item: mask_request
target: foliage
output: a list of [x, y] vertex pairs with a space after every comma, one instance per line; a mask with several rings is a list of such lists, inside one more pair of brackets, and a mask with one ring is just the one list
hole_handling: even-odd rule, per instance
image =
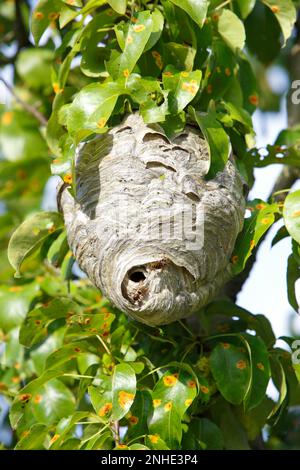
[[[292, 32], [297, 2], [290, 0], [231, 0], [163, 0], [159, 1], [91, 0], [39, 0], [30, 16], [28, 2], [0, 2], [0, 36], [8, 47], [16, 44], [17, 54], [12, 58], [0, 49], [0, 65], [14, 64], [15, 92], [21, 100], [49, 118], [46, 127], [16, 100], [9, 109], [0, 106], [1, 129], [0, 197], [6, 207], [1, 216], [0, 331], [3, 348], [0, 358], [0, 391], [10, 405], [9, 418], [15, 449], [250, 449], [261, 445], [261, 431], [266, 425], [271, 430], [267, 448], [296, 448], [300, 425], [294, 439], [284, 441], [284, 431], [292, 412], [289, 407], [300, 404], [299, 383], [290, 354], [277, 346], [272, 327], [264, 316], [250, 313], [225, 298], [218, 299], [197, 313], [196, 318], [159, 328], [150, 328], [129, 320], [112, 306], [86, 279], [77, 276], [60, 215], [54, 211], [39, 212], [44, 188], [51, 171], [72, 186], [75, 148], [78, 143], [119, 123], [126, 112], [139, 111], [146, 122], [160, 125], [169, 137], [189, 123], [199, 128], [209, 145], [211, 163], [207, 178], [212, 178], [224, 167], [232, 149], [237, 157], [237, 165], [250, 187], [253, 182], [253, 169], [275, 163], [284, 163], [299, 166], [299, 132], [297, 128], [284, 131], [266, 153], [254, 147], [252, 114], [260, 103], [261, 83], [256, 81], [258, 65], [269, 65], [279, 54]], [[245, 269], [248, 260], [274, 222], [283, 219], [287, 228], [278, 234], [274, 243], [287, 236], [294, 238], [287, 273], [289, 299], [292, 307], [298, 309], [294, 286], [299, 276], [299, 242], [300, 194], [297, 190], [286, 198], [284, 205], [275, 199], [249, 201], [244, 227], [231, 258], [232, 272], [236, 276]], [[279, 397], [276, 403], [265, 393], [271, 379], [278, 390]], [[29, 15], [35, 46], [28, 38]]]

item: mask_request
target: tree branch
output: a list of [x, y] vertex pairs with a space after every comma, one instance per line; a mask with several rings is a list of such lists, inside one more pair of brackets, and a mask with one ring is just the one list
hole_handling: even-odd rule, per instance
[[0, 77], [0, 80], [9, 91], [11, 94], [15, 99], [25, 110], [36, 118], [42, 126], [46, 126], [48, 121], [47, 120], [45, 116], [41, 113], [33, 106], [29, 104], [24, 101], [17, 95], [12, 86], [10, 86], [4, 78]]

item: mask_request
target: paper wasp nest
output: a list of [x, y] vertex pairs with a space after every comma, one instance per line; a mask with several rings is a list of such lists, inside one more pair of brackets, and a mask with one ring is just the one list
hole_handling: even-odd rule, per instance
[[147, 126], [139, 115], [131, 114], [120, 125], [86, 143], [79, 145], [76, 160], [76, 201], [65, 188], [61, 195], [61, 205], [64, 215], [70, 246], [81, 268], [89, 278], [118, 308], [137, 320], [150, 325], [165, 324], [186, 317], [210, 301], [220, 288], [230, 277], [229, 270], [230, 259], [237, 236], [243, 225], [245, 205], [242, 180], [232, 161], [212, 180], [206, 182], [204, 178], [209, 166], [208, 146], [196, 128], [189, 127], [169, 141], [157, 126]]

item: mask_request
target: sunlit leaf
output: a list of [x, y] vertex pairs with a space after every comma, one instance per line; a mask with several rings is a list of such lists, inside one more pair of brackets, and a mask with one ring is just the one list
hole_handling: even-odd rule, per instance
[[202, 26], [205, 20], [209, 2], [206, 0], [170, 0], [171, 2], [186, 11], [191, 18], [196, 22], [198, 26]]
[[263, 2], [266, 6], [270, 8], [272, 12], [276, 17], [279, 23], [282, 30], [285, 42], [287, 41], [291, 34], [296, 20], [296, 9], [294, 4], [292, 0], [272, 0], [271, 3], [267, 0], [263, 0]]
[[125, 416], [133, 404], [136, 392], [136, 377], [134, 371], [130, 366], [125, 363], [117, 364], [114, 370], [112, 382], [112, 401], [113, 405], [111, 418], [114, 420], [118, 420]]
[[218, 30], [220, 35], [225, 42], [231, 49], [235, 50], [239, 49], [243, 49], [245, 42], [246, 36], [244, 27], [243, 23], [232, 11], [228, 9], [224, 9], [220, 15], [218, 19]]
[[18, 228], [11, 237], [8, 248], [8, 257], [12, 266], [16, 271], [16, 276], [19, 276], [22, 265], [25, 259], [27, 258], [39, 249], [41, 245], [49, 235], [60, 229], [63, 225], [63, 220], [61, 214], [54, 212], [42, 212], [33, 215], [25, 220]]
[[295, 241], [300, 244], [300, 189], [290, 193], [286, 198], [284, 203], [283, 212], [284, 219], [286, 227], [289, 233]]

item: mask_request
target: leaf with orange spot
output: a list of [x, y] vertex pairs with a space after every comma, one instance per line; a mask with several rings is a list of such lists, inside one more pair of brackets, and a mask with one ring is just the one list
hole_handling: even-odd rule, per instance
[[[122, 94], [126, 92], [122, 84], [117, 82], [108, 82], [103, 84], [97, 83], [92, 83], [83, 88], [76, 96], [71, 104], [66, 105], [61, 108], [59, 114], [61, 122], [65, 122], [71, 136], [75, 138], [76, 142], [80, 142], [84, 138], [94, 133], [106, 133], [107, 127], [102, 125], [108, 121], [113, 111], [118, 98]], [[101, 122], [101, 126], [99, 128], [99, 122]]]
[[177, 448], [181, 440], [182, 430], [181, 420], [186, 410], [190, 407], [198, 392], [198, 380], [188, 368], [186, 368], [184, 363], [181, 369], [176, 368], [166, 371], [155, 386], [152, 393], [153, 405], [154, 403], [153, 413], [149, 422], [149, 431], [153, 434], [159, 434], [170, 448]]
[[21, 439], [17, 443], [14, 450], [46, 450], [45, 443], [46, 437], [48, 434], [49, 430], [47, 426], [43, 424], [35, 424], [30, 427], [29, 431], [25, 432]]
[[285, 43], [290, 36], [291, 36], [297, 16], [296, 8], [292, 0], [262, 0], [265, 5], [270, 8], [272, 12], [276, 17], [277, 20], [280, 25], [284, 37]]
[[66, 318], [67, 314], [72, 311], [74, 314], [79, 311], [79, 306], [69, 298], [61, 297], [53, 300], [46, 305], [42, 305], [30, 311], [27, 315], [21, 327], [19, 335], [20, 341], [21, 344], [27, 347], [31, 347], [36, 344], [44, 340], [48, 334], [48, 327], [55, 321], [60, 318]]
[[241, 338], [247, 348], [250, 361], [251, 378], [249, 388], [244, 400], [246, 410], [249, 411], [259, 405], [264, 400], [271, 373], [270, 372], [269, 354], [265, 343], [257, 336], [253, 336], [246, 333], [241, 334]]
[[233, 254], [231, 259], [236, 261], [231, 264], [231, 269], [234, 275], [235, 275], [242, 271], [244, 268], [248, 259], [251, 255], [255, 246], [256, 246], [267, 231], [273, 224], [275, 220], [275, 214], [279, 212], [278, 204], [268, 204], [261, 200], [257, 199], [247, 203], [247, 207], [250, 212], [249, 217], [245, 218], [244, 225], [242, 232], [239, 235], [237, 239]]
[[34, 38], [36, 44], [38, 44], [42, 36], [45, 31], [50, 25], [53, 17], [59, 15], [62, 5], [59, 0], [39, 0], [35, 7], [32, 15], [31, 24], [31, 31]]
[[[144, 51], [147, 43], [151, 35], [153, 27], [153, 23], [150, 11], [143, 11], [138, 13], [136, 17], [137, 21], [134, 23], [129, 24], [125, 35], [117, 36], [121, 46], [123, 49], [122, 53], [109, 61], [108, 66], [112, 73], [115, 79], [123, 75], [124, 70], [128, 70], [129, 73], [131, 73], [140, 57]], [[128, 36], [132, 38], [132, 41], [127, 41]]]
[[220, 392], [226, 400], [233, 404], [240, 404], [245, 398], [248, 392], [251, 382], [251, 371], [247, 353], [242, 352], [238, 347], [232, 344], [230, 348], [224, 349], [223, 345], [220, 343], [214, 348], [210, 358], [210, 364], [213, 377]]
[[134, 401], [135, 396], [136, 392], [136, 376], [134, 371], [132, 367], [125, 363], [117, 364], [114, 370], [112, 382], [112, 404], [113, 402], [112, 419], [115, 420], [119, 420], [128, 413]]
[[[70, 390], [60, 381], [56, 379], [63, 374], [63, 371], [53, 370], [47, 370], [37, 378], [32, 380], [22, 389], [14, 400], [10, 410], [10, 421], [13, 428], [16, 428], [21, 419], [24, 427], [28, 420], [30, 426], [34, 421], [43, 424], [50, 424], [63, 417], [74, 412], [74, 398]], [[39, 394], [43, 399], [37, 404], [30, 399], [24, 403], [19, 398], [27, 395], [30, 397]], [[58, 409], [54, 411], [56, 405], [58, 405]]]
[[202, 73], [200, 70], [195, 70], [197, 71], [190, 72], [187, 77], [182, 73], [178, 73], [171, 75], [163, 74], [163, 85], [165, 90], [171, 92], [169, 93], [170, 109], [170, 113], [176, 114], [182, 111], [193, 99], [196, 95], [199, 89], [201, 81]]
[[115, 317], [115, 315], [111, 313], [105, 318], [105, 314], [101, 313], [87, 314], [81, 314], [76, 314], [71, 317], [71, 321], [68, 323], [67, 321], [67, 328], [65, 333], [65, 337], [68, 341], [78, 339], [91, 337], [97, 335], [101, 335], [105, 332], [109, 332], [112, 323]]
[[170, 450], [170, 447], [168, 447], [165, 441], [157, 434], [148, 434], [145, 439], [145, 443], [149, 449], [154, 450]]

